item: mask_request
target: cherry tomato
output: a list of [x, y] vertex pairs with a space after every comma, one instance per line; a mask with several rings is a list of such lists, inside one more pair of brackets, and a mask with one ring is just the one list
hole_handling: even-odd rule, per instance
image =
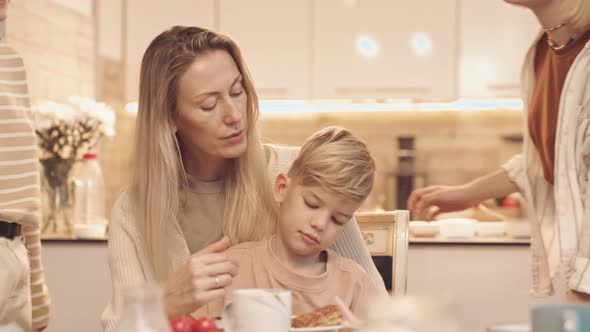
[[170, 321], [172, 332], [192, 332], [195, 321], [191, 316], [179, 316]]
[[208, 317], [200, 317], [193, 322], [192, 328], [191, 332], [217, 332], [219, 331], [216, 325], [214, 320]]

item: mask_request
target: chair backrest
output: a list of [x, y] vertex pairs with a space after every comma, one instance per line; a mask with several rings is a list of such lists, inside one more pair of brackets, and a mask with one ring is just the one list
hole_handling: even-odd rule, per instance
[[359, 212], [355, 214], [356, 219], [363, 235], [365, 242], [372, 256], [390, 256], [392, 259], [392, 284], [391, 295], [406, 295], [407, 291], [407, 267], [408, 245], [408, 234], [409, 212], [406, 210], [396, 210], [394, 211], [372, 212]]

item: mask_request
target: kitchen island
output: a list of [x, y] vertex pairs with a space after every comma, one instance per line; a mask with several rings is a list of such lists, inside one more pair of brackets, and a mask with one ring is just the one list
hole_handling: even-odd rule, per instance
[[484, 332], [488, 326], [501, 322], [517, 322], [522, 323], [527, 321], [531, 305], [554, 300], [554, 298], [536, 299], [529, 295], [531, 280], [530, 273], [531, 265], [529, 239], [495, 238], [446, 239], [438, 237], [436, 238], [411, 238], [408, 256], [408, 295], [419, 295], [448, 296], [453, 300], [455, 313], [462, 331]]

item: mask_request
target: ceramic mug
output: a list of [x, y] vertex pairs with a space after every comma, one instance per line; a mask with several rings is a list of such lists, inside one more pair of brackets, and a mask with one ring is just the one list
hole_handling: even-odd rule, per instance
[[230, 332], [289, 332], [291, 325], [291, 311], [292, 305], [291, 292], [286, 290], [274, 289], [240, 289], [234, 291], [232, 295], [232, 301], [224, 313], [224, 320], [227, 320]]
[[539, 305], [533, 308], [531, 317], [532, 325], [532, 332], [577, 332], [590, 331], [590, 305], [576, 304], [546, 304], [542, 305]]

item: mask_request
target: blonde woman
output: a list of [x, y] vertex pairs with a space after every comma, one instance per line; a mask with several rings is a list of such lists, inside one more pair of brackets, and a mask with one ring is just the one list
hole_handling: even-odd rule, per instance
[[522, 75], [523, 96], [528, 114], [525, 120], [524, 151], [507, 162], [500, 170], [461, 186], [433, 186], [415, 191], [409, 198], [409, 208], [432, 219], [437, 213], [465, 209], [490, 198], [505, 196], [519, 190], [527, 200], [527, 213], [532, 226], [532, 292], [538, 295], [552, 294], [554, 286], [571, 301], [590, 301], [590, 220], [590, 190], [588, 180], [590, 169], [590, 0], [505, 0], [511, 3], [527, 7], [535, 14], [543, 30], [535, 40], [526, 57]]
[[[275, 231], [276, 209], [272, 199], [271, 182], [280, 172], [286, 172], [299, 149], [263, 146], [257, 131], [258, 101], [253, 84], [236, 44], [226, 37], [200, 28], [176, 26], [156, 37], [145, 52], [141, 67], [140, 84], [133, 171], [129, 190], [119, 198], [112, 211], [109, 235], [109, 258], [113, 287], [113, 298], [103, 314], [103, 324], [106, 331], [111, 331], [116, 324], [121, 306], [121, 291], [124, 287], [148, 280], [161, 281], [165, 288], [165, 308], [169, 317], [191, 313], [212, 300], [223, 298], [225, 286], [229, 285], [237, 270], [236, 264], [223, 251], [230, 245], [267, 238]], [[376, 287], [384, 290], [383, 282], [371, 260], [355, 222], [349, 222], [333, 247], [338, 252], [355, 260], [367, 271]]]

